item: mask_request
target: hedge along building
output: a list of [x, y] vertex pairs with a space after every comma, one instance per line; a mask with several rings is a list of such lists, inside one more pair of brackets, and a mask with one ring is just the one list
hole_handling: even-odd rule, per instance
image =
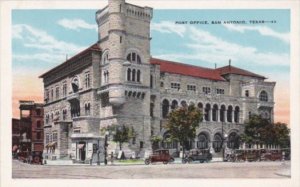
[[80, 161], [87, 161], [93, 156], [93, 145], [103, 144], [99, 129], [114, 124], [127, 126], [134, 129], [136, 135], [129, 142], [128, 149], [135, 151], [142, 154], [148, 149], [152, 149], [151, 136], [156, 135], [161, 136], [165, 139], [158, 145], [175, 150], [179, 145], [175, 142], [166, 143], [169, 136], [168, 132], [164, 129], [164, 125], [167, 121], [167, 116], [169, 112], [179, 106], [193, 103], [203, 111], [204, 119], [197, 131], [197, 138], [187, 143], [189, 148], [197, 147], [202, 148], [212, 147], [218, 153], [224, 134], [228, 134], [229, 146], [235, 146], [234, 142], [243, 128], [243, 124], [251, 114], [259, 114], [273, 121], [273, 109], [274, 105], [273, 96], [275, 82], [265, 82], [265, 77], [256, 74], [230, 65], [222, 68], [211, 69], [158, 59], [150, 57], [150, 26], [153, 10], [148, 7], [141, 7], [127, 3], [123, 0], [108, 0], [108, 6], [96, 12], [96, 19], [98, 26], [99, 41], [87, 49], [40, 76], [44, 80], [45, 98], [45, 133], [45, 145], [56, 143], [56, 147], [50, 151], [45, 148], [44, 153], [46, 158], [58, 158], [67, 157]]

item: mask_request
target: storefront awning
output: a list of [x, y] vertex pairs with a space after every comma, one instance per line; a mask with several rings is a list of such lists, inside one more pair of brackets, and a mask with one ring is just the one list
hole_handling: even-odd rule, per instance
[[78, 149], [83, 149], [85, 145], [86, 144], [78, 144], [77, 148], [78, 146]]
[[47, 144], [46, 147], [52, 147], [56, 145], [58, 143], [56, 142], [51, 142]]

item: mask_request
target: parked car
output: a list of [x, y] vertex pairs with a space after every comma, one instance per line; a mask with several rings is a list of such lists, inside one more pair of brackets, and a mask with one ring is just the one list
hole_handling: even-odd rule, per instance
[[261, 159], [263, 160], [270, 161], [274, 161], [278, 160], [281, 161], [283, 157], [282, 151], [280, 150], [269, 150], [267, 151], [263, 153], [262, 152]]
[[209, 150], [210, 149], [193, 149], [189, 151], [189, 152], [185, 157], [182, 162], [185, 163], [192, 163], [194, 161], [200, 161], [200, 163], [202, 163], [206, 161], [207, 162], [211, 160], [212, 159], [212, 155]]
[[149, 157], [145, 159], [145, 164], [148, 165], [151, 163], [158, 162], [163, 162], [164, 164], [168, 164], [170, 162], [174, 162], [174, 158], [169, 154], [169, 150], [167, 149], [158, 149], [160, 150], [155, 150]]

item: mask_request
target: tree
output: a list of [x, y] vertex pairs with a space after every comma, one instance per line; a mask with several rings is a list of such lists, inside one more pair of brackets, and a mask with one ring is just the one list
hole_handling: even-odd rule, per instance
[[278, 122], [279, 123], [275, 123], [274, 126], [276, 137], [276, 143], [278, 146], [279, 144], [281, 148], [290, 148], [290, 130], [287, 126], [287, 124]]
[[244, 132], [241, 136], [242, 141], [249, 144], [268, 144], [279, 145], [282, 147], [289, 147], [290, 141], [289, 130], [287, 126], [287, 124], [282, 123], [278, 123], [272, 124], [269, 120], [265, 119], [258, 115], [252, 115], [248, 122], [246, 123], [245, 127]]
[[123, 143], [128, 142], [130, 138], [132, 138], [136, 136], [136, 134], [133, 128], [129, 128], [124, 125], [112, 125], [108, 127], [107, 126], [106, 130], [110, 131], [113, 136], [113, 141], [114, 141], [120, 144], [119, 145], [120, 150], [122, 150], [122, 147]]
[[185, 142], [186, 142], [190, 139], [194, 139], [196, 134], [196, 129], [199, 125], [200, 121], [202, 121], [202, 115], [200, 110], [193, 105], [188, 105], [190, 106], [181, 107], [172, 111], [169, 115], [168, 118], [168, 122], [165, 127], [168, 131], [172, 140], [176, 140], [179, 142], [183, 149], [183, 154], [185, 150]]
[[263, 143], [263, 138], [264, 140], [267, 135], [267, 133], [266, 129], [268, 128], [269, 122], [268, 120], [264, 119], [257, 115], [252, 115], [249, 120], [245, 125], [244, 133], [241, 136], [242, 141], [249, 144], [256, 144]]

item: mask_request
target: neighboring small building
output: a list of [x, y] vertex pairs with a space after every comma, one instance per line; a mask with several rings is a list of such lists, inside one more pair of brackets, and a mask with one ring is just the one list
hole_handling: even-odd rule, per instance
[[[13, 120], [13, 133], [14, 137], [16, 137], [18, 133], [19, 135], [19, 150], [22, 152], [42, 152], [43, 150], [43, 138], [44, 140], [43, 133], [43, 115], [44, 117], [43, 108], [43, 104], [37, 103], [33, 101], [19, 101], [20, 105], [19, 107], [20, 111], [20, 120], [14, 119]], [[19, 130], [17, 127], [17, 121], [19, 121]], [[16, 142], [17, 142], [17, 138], [15, 138]]]
[[17, 150], [19, 146], [20, 134], [20, 120], [15, 118], [13, 118], [12, 121], [12, 152], [14, 152], [14, 154]]

